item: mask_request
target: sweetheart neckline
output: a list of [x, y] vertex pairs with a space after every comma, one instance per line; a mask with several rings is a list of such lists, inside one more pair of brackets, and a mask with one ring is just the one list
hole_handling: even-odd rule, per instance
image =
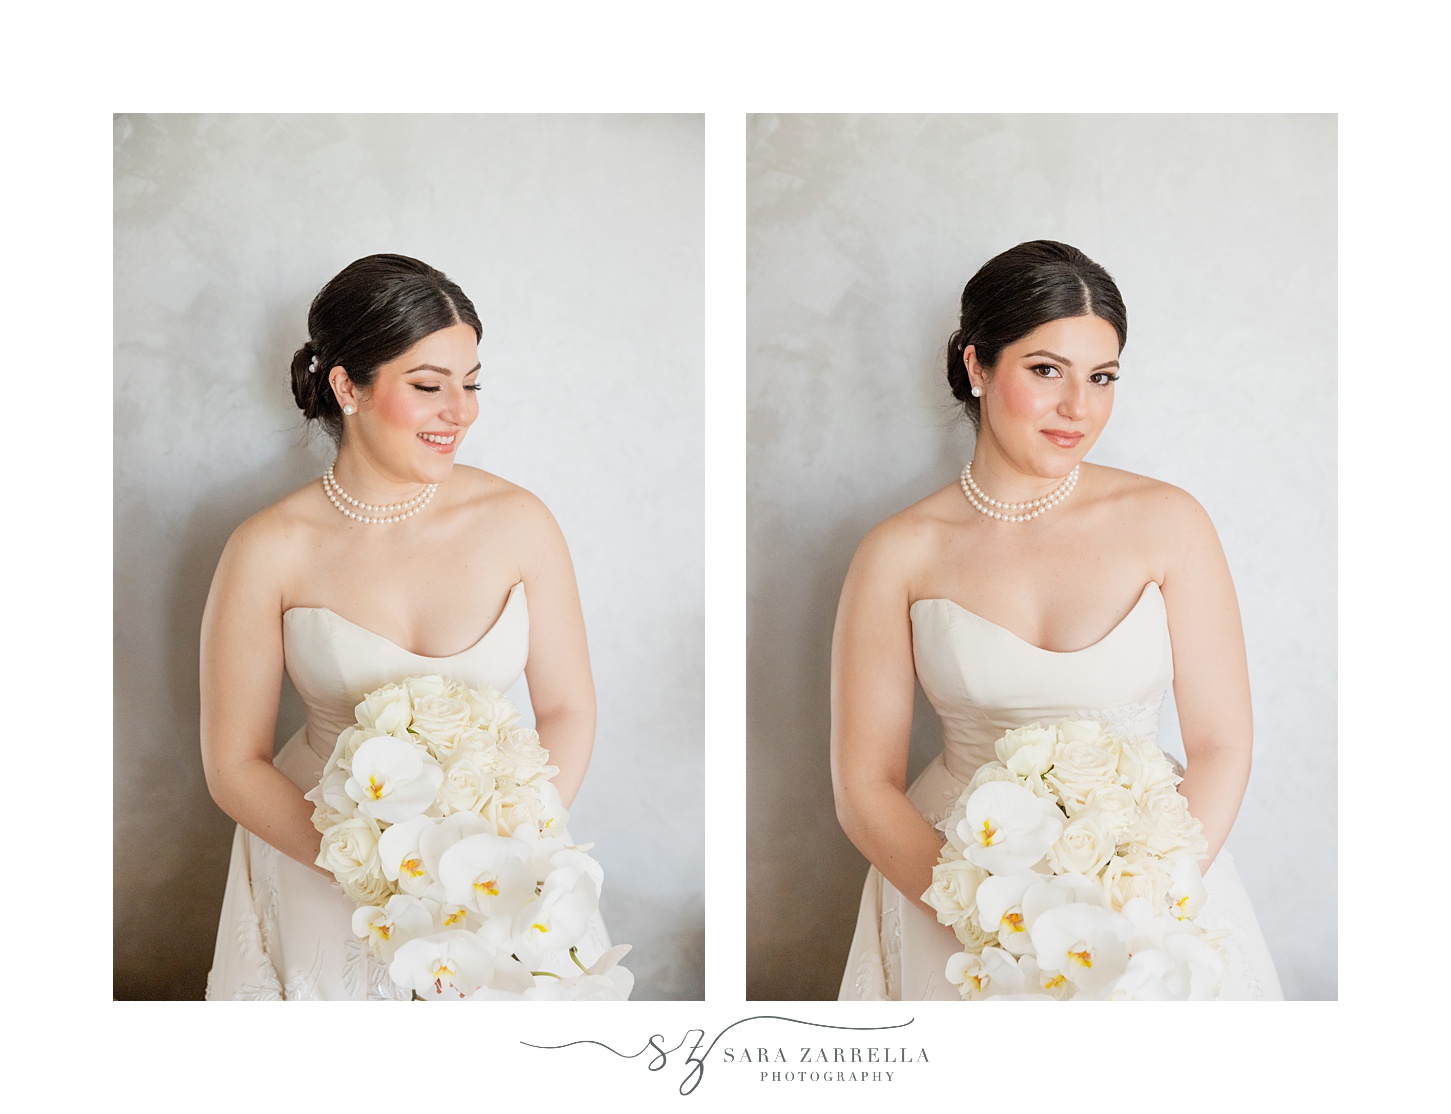
[[441, 656], [423, 655], [410, 650], [389, 638], [350, 620], [329, 608], [320, 606], [299, 606], [286, 609], [283, 614], [283, 619], [294, 612], [325, 612], [345, 624], [385, 642], [408, 655], [428, 661], [447, 661], [469, 653], [476, 649], [496, 630], [513, 603], [516, 595], [523, 595], [524, 583], [521, 579], [510, 588], [504, 605], [499, 614], [485, 631], [469, 646], [453, 654]]
[[[1063, 657], [1086, 652], [1100, 647], [1119, 631], [1140, 608], [1148, 597], [1150, 587], [1159, 588], [1158, 583], [1151, 580], [1144, 585], [1138, 598], [1129, 611], [1107, 632], [1094, 642], [1075, 650], [1061, 651], [1047, 649], [1025, 639], [1008, 629], [982, 616], [947, 597], [926, 597], [913, 602], [909, 609], [909, 617], [919, 604], [930, 603], [940, 603], [948, 605], [970, 616], [979, 622], [1000, 631], [1016, 641], [1040, 653]], [[1155, 591], [1161, 597], [1161, 591]]]

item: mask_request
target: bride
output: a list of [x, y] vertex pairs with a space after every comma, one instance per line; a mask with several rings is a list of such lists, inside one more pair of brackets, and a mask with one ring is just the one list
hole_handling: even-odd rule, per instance
[[[1110, 274], [1074, 248], [1047, 240], [1015, 246], [985, 263], [962, 292], [960, 325], [948, 345], [947, 380], [978, 432], [971, 461], [956, 481], [876, 526], [861, 543], [845, 580], [834, 633], [832, 671], [832, 768], [838, 816], [846, 834], [871, 863], [840, 997], [844, 999], [957, 999], [944, 968], [962, 945], [922, 899], [945, 839], [936, 827], [979, 766], [994, 758], [993, 742], [1011, 727], [1066, 718], [1093, 718], [1153, 738], [1164, 692], [1173, 683], [1187, 762], [1180, 790], [1207, 838], [1205, 924], [1232, 930], [1222, 998], [1281, 998], [1278, 978], [1233, 865], [1223, 847], [1245, 792], [1251, 764], [1252, 719], [1244, 640], [1230, 573], [1214, 528], [1196, 500], [1166, 483], [1084, 462], [1111, 414], [1127, 315]], [[908, 790], [905, 781], [915, 676], [943, 721], [944, 749]]]
[[[354, 904], [317, 861], [321, 842], [303, 793], [316, 785], [324, 762], [364, 693], [410, 675], [439, 674], [505, 691], [524, 671], [541, 741], [560, 772], [553, 780], [568, 807], [585, 776], [595, 732], [595, 699], [580, 602], [569, 554], [557, 523], [536, 496], [496, 476], [454, 462], [459, 447], [478, 417], [480, 318], [460, 288], [433, 267], [401, 255], [373, 255], [351, 263], [318, 293], [308, 313], [309, 338], [291, 359], [292, 388], [298, 407], [337, 442], [337, 457], [326, 473], [238, 526], [221, 556], [203, 616], [201, 646], [201, 746], [209, 791], [237, 824], [207, 999], [407, 998], [350, 930]], [[284, 668], [307, 706], [307, 721], [273, 759], [274, 731]], [[591, 963], [609, 944], [596, 913], [580, 956]]]

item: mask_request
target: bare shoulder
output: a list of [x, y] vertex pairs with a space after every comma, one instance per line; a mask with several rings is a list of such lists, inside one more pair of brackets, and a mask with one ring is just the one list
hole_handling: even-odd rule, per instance
[[500, 525], [524, 531], [544, 530], [558, 532], [558, 527], [549, 509], [539, 497], [527, 489], [495, 474], [466, 465], [456, 465], [449, 483], [457, 483], [463, 499], [473, 510], [484, 513], [496, 528]]
[[286, 581], [288, 573], [316, 542], [324, 523], [319, 521], [323, 504], [317, 497], [312, 484], [308, 484], [250, 516], [233, 531], [223, 552], [222, 564], [231, 570], [280, 585]]
[[1218, 536], [1206, 510], [1194, 496], [1173, 484], [1119, 469], [1095, 466], [1093, 473], [1101, 500], [1115, 522], [1136, 533], [1142, 541], [1142, 550], [1157, 553], [1160, 568], [1171, 567], [1188, 557], [1207, 550], [1219, 551]]
[[905, 586], [940, 553], [961, 521], [961, 497], [954, 484], [933, 493], [882, 521], [866, 534], [858, 548], [852, 564], [852, 575], [888, 580]]
[[1187, 492], [1172, 484], [1128, 471], [1104, 466], [1093, 466], [1093, 475], [1101, 498], [1114, 504], [1116, 510], [1131, 512], [1137, 519], [1152, 518], [1156, 524], [1175, 524], [1188, 525], [1197, 520], [1207, 521], [1208, 516], [1197, 500]]

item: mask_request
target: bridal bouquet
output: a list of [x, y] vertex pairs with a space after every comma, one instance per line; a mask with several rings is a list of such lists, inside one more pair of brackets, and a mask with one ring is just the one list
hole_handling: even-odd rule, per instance
[[1118, 1000], [1213, 999], [1225, 967], [1219, 936], [1195, 922], [1205, 897], [1197, 860], [1208, 850], [1200, 824], [1189, 813], [1165, 754], [1144, 738], [1116, 736], [1095, 720], [1067, 720], [1048, 726], [1037, 724], [1009, 731], [995, 743], [997, 760], [980, 767], [941, 826], [948, 840], [923, 899], [965, 947], [948, 962], [946, 974], [966, 1000], [996, 997]]
[[473, 688], [436, 675], [386, 685], [366, 695], [356, 708], [357, 723], [342, 732], [317, 787], [305, 796], [314, 803], [313, 824], [323, 835], [318, 861], [359, 905], [351, 924], [398, 985], [426, 998], [551, 998], [623, 1000], [634, 986], [632, 973], [617, 965], [629, 945], [614, 947], [587, 969], [575, 953], [597, 904], [604, 873], [585, 847], [568, 845], [561, 837], [568, 816], [551, 779], [557, 772], [534, 731], [521, 725], [515, 705], [491, 688]]

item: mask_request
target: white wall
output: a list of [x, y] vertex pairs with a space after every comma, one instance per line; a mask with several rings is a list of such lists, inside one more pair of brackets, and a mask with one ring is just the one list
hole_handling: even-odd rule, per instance
[[[353, 259], [382, 250], [414, 255], [443, 270], [470, 295], [483, 321], [481, 419], [458, 457], [530, 488], [550, 506], [569, 540], [580, 583], [600, 706], [596, 754], [571, 822], [576, 835], [593, 841], [608, 878], [601, 906], [615, 941], [632, 943], [637, 999], [703, 997], [702, 664], [703, 120], [698, 116], [127, 116], [115, 118], [115, 327], [116, 997], [201, 997], [220, 903], [231, 826], [205, 794], [198, 752], [197, 644], [200, 616], [215, 562], [231, 529], [249, 514], [318, 475], [331, 456], [330, 441], [306, 438], [289, 390], [288, 360], [306, 336], [307, 304], [324, 282]], [[300, 704], [289, 690], [278, 724], [282, 739], [301, 721]]]
[[[750, 997], [835, 997], [866, 865], [840, 832], [833, 811], [828, 763], [828, 676], [831, 629], [842, 578], [859, 538], [880, 519], [953, 480], [970, 451], [971, 434], [946, 389], [942, 360], [963, 284], [988, 257], [1026, 239], [1072, 242], [1112, 272], [1128, 305], [1129, 334], [1113, 417], [1090, 459], [1173, 482], [1196, 496], [1215, 520], [1235, 578], [1246, 632], [1256, 719], [1256, 759], [1250, 787], [1230, 842], [1290, 998], [1336, 997], [1336, 128], [1333, 116], [829, 116], [753, 116], [748, 124], [749, 910]], [[919, 692], [911, 773], [940, 748], [940, 728]], [[1165, 712], [1166, 747], [1179, 747], [1172, 707]]]

